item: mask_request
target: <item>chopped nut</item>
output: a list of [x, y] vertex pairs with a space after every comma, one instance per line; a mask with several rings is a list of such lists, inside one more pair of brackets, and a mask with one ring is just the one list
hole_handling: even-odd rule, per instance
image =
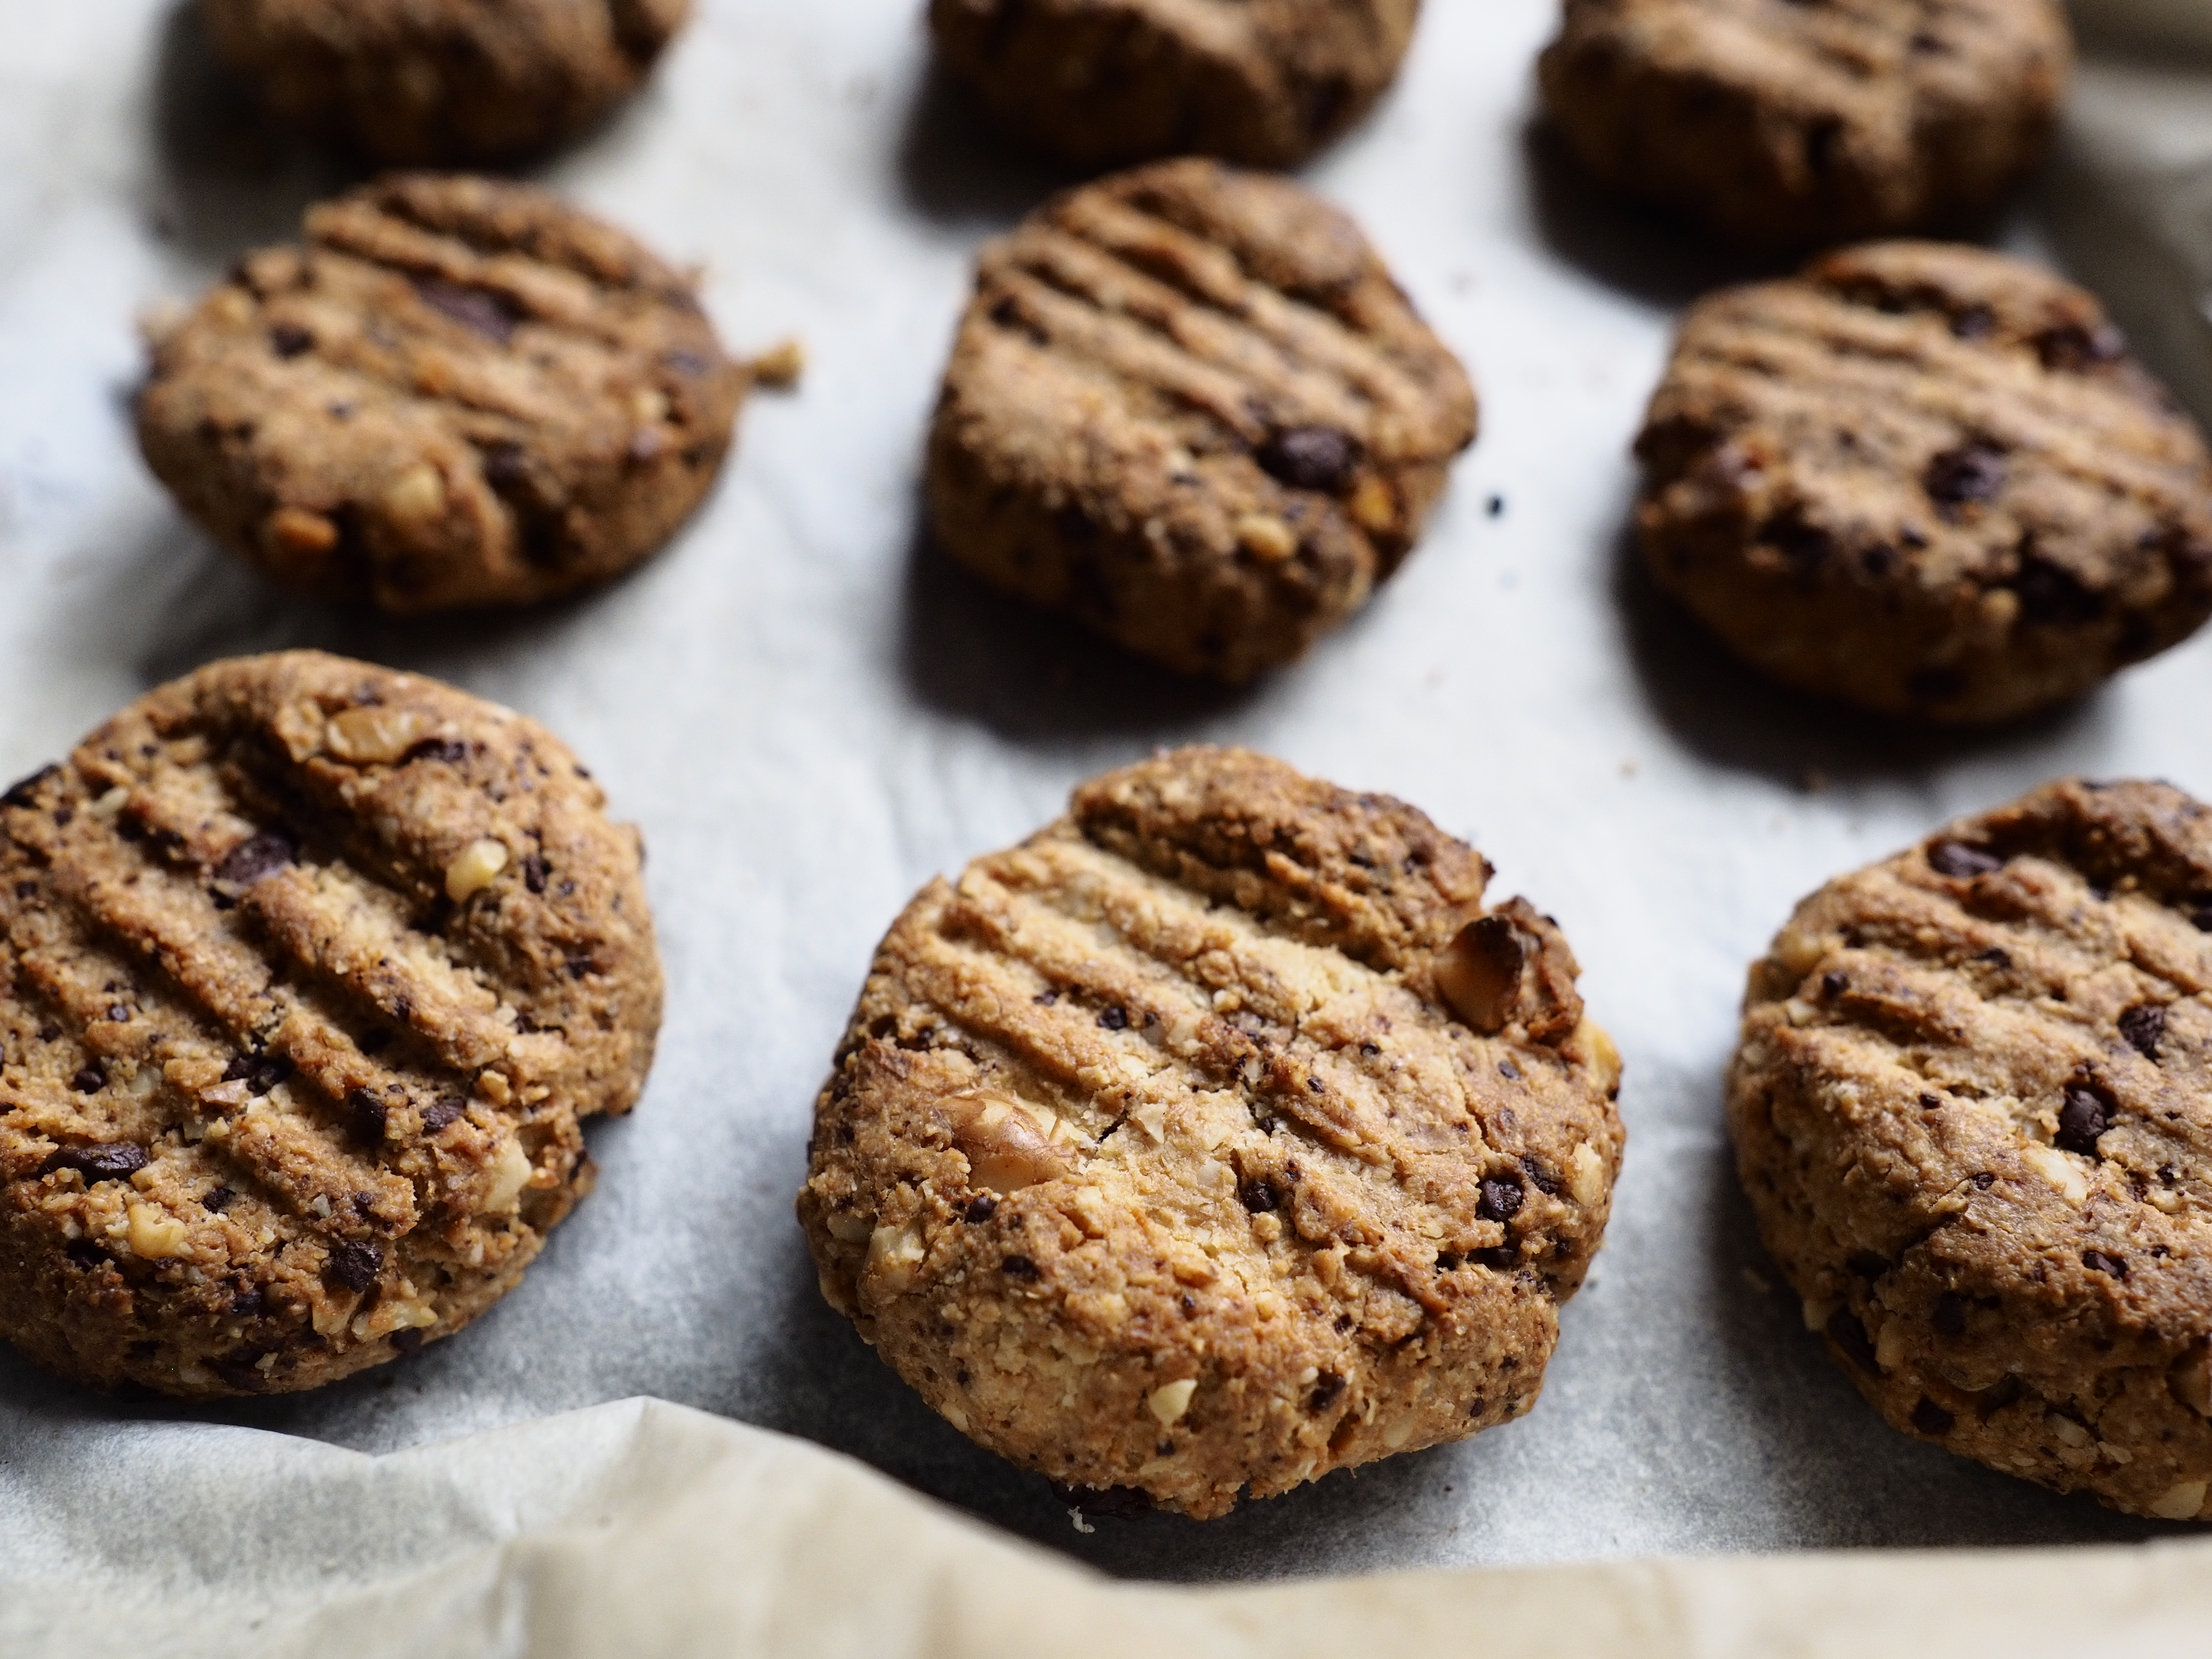
[[2088, 1180], [2078, 1158], [2052, 1147], [2033, 1142], [2023, 1148], [2021, 1159], [2077, 1206], [2084, 1203], [2089, 1190]]
[[1395, 1419], [1384, 1427], [1382, 1436], [1384, 1444], [1393, 1451], [1402, 1449], [1412, 1437], [1415, 1426], [1415, 1420], [1410, 1415]]
[[1606, 1194], [1605, 1162], [1601, 1156], [1588, 1143], [1577, 1144], [1570, 1155], [1569, 1190], [1577, 1203], [1585, 1207], [1594, 1206], [1602, 1200]]
[[902, 1291], [911, 1281], [915, 1269], [922, 1261], [927, 1252], [919, 1224], [909, 1223], [902, 1226], [880, 1225], [872, 1232], [864, 1272], [882, 1280], [893, 1291]]
[[633, 413], [640, 422], [653, 425], [665, 421], [671, 407], [668, 397], [659, 390], [648, 387], [636, 392], [632, 400]]
[[328, 552], [337, 546], [340, 538], [337, 527], [327, 516], [289, 505], [277, 509], [265, 520], [263, 531], [269, 544], [277, 551], [299, 556], [312, 556]]
[[1473, 1030], [1488, 1034], [1500, 1031], [1509, 1021], [1518, 995], [1528, 946], [1506, 917], [1492, 914], [1466, 924], [1437, 959], [1435, 977], [1444, 1000]]
[[805, 346], [794, 337], [783, 341], [752, 361], [749, 367], [750, 377], [755, 383], [771, 389], [784, 390], [796, 386], [804, 374], [807, 362]]
[[510, 855], [506, 845], [496, 838], [486, 837], [472, 842], [454, 859], [446, 871], [445, 885], [448, 896], [455, 903], [462, 903], [490, 884], [507, 866]]
[[1062, 1207], [1089, 1238], [1103, 1238], [1108, 1232], [1110, 1215], [1105, 1195], [1100, 1188], [1087, 1185], [1077, 1188]]
[[1069, 1165], [1026, 1107], [1006, 1095], [990, 1091], [972, 1091], [951, 1097], [943, 1109], [957, 1148], [968, 1158], [971, 1183], [1002, 1194], [1016, 1192], [1066, 1175]]
[[1794, 978], [1801, 980], [1825, 957], [1826, 951], [1822, 940], [1792, 924], [1784, 927], [1772, 946], [1772, 959]]
[[2208, 1482], [2201, 1480], [2175, 1482], [2150, 1508], [2158, 1517], [2173, 1520], [2194, 1519], [2203, 1506], [2208, 1490]]
[[964, 1433], [968, 1431], [968, 1419], [965, 1411], [957, 1402], [948, 1400], [941, 1403], [939, 1408], [942, 1416], [957, 1430]]
[[1836, 1309], [1832, 1303], [1821, 1298], [1808, 1297], [1803, 1299], [1802, 1305], [1802, 1316], [1806, 1329], [1816, 1333], [1823, 1331]]
[[109, 789], [94, 799], [89, 809], [91, 815], [97, 818], [105, 819], [115, 817], [130, 799], [131, 791], [127, 787], [118, 785]]
[[1620, 1054], [1607, 1033], [1592, 1019], [1585, 1017], [1561, 1048], [1564, 1056], [1582, 1064], [1601, 1091], [1609, 1095], [1619, 1088], [1623, 1069]]
[[1370, 474], [1357, 485], [1349, 502], [1349, 513], [1355, 522], [1372, 535], [1386, 535], [1399, 528], [1399, 513], [1397, 498], [1389, 484], [1380, 477]]
[[1876, 1364], [1884, 1372], [1894, 1371], [1900, 1367], [1905, 1357], [1906, 1336], [1903, 1320], [1893, 1318], [1881, 1322], [1875, 1346]]
[[1171, 1426], [1180, 1420], [1187, 1413], [1197, 1385], [1195, 1379], [1183, 1379], [1165, 1384], [1152, 1391], [1147, 1402], [1152, 1413], [1164, 1427]]
[[873, 1221], [869, 1218], [851, 1211], [831, 1211], [827, 1218], [827, 1228], [833, 1237], [846, 1243], [858, 1243], [868, 1239], [873, 1230]]
[[2201, 1341], [2169, 1374], [2169, 1388], [2175, 1397], [2201, 1416], [2212, 1419], [2212, 1341]]
[[227, 285], [215, 292], [205, 303], [205, 309], [216, 321], [234, 326], [244, 325], [254, 319], [258, 307], [253, 296], [236, 285]]
[[2046, 1413], [2046, 1421], [2056, 1437], [2066, 1446], [2077, 1449], [2087, 1448], [2091, 1444], [2093, 1437], [2086, 1427], [2070, 1418], [2056, 1412]]
[[1240, 547], [1267, 562], [1279, 562], [1293, 557], [1298, 550], [1298, 538], [1287, 524], [1273, 515], [1255, 513], [1241, 515], [1235, 522], [1234, 532]]
[[493, 1105], [504, 1108], [512, 1100], [512, 1088], [508, 1079], [502, 1073], [495, 1070], [488, 1069], [479, 1073], [477, 1081], [477, 1092]]
[[184, 1222], [150, 1205], [132, 1204], [129, 1209], [128, 1240], [132, 1251], [145, 1260], [167, 1260], [186, 1254], [188, 1233]]
[[495, 1214], [512, 1213], [520, 1207], [520, 1196], [532, 1175], [532, 1165], [518, 1141], [506, 1140], [489, 1171], [490, 1180], [486, 1191], [484, 1202], [486, 1212]]
[[333, 757], [352, 764], [387, 764], [399, 759], [430, 733], [430, 722], [417, 710], [368, 705], [348, 709], [330, 720], [324, 730], [324, 746]]
[[385, 491], [381, 501], [386, 511], [395, 518], [423, 522], [441, 516], [447, 507], [447, 490], [441, 473], [429, 463], [416, 463], [402, 472]]

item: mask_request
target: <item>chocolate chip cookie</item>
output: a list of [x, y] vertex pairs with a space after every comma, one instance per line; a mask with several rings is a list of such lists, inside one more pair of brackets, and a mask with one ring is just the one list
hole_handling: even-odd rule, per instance
[[1549, 116], [1573, 153], [1603, 182], [1692, 216], [1741, 243], [1774, 246], [1826, 245], [1968, 220], [1990, 210], [2042, 154], [2071, 73], [2072, 40], [2058, 0], [1565, 0], [1562, 32], [1540, 59], [1540, 81]]
[[661, 984], [635, 830], [607, 822], [600, 791], [564, 746], [531, 720], [437, 683], [312, 652], [222, 661], [148, 695], [0, 799], [0, 1333], [47, 1370], [101, 1388], [131, 1382], [187, 1398], [307, 1389], [458, 1331], [506, 1293], [592, 1180], [579, 1121], [631, 1109], [647, 1077], [660, 1015]]
[[465, 176], [392, 176], [308, 212], [306, 245], [259, 250], [158, 340], [137, 407], [138, 439], [149, 465], [188, 512], [229, 549], [295, 592], [402, 613], [538, 602], [612, 580], [663, 546], [705, 496], [727, 451], [748, 378], [724, 355], [686, 277], [623, 234], [532, 188]]
[[941, 61], [975, 94], [994, 118], [1020, 138], [1089, 171], [1189, 153], [1212, 155], [1255, 167], [1284, 168], [1294, 166], [1360, 120], [1393, 81], [1413, 34], [1420, 0], [933, 0], [928, 15]]
[[690, 0], [201, 0], [201, 15], [220, 56], [254, 87], [273, 115], [291, 126], [350, 143], [386, 164], [455, 165], [510, 161], [542, 151], [587, 129], [637, 90], [689, 15]]
[[986, 251], [945, 379], [929, 445], [927, 489], [937, 538], [957, 559], [996, 586], [1075, 617], [1122, 645], [1182, 672], [1237, 682], [1295, 658], [1361, 606], [1408, 554], [1456, 456], [1476, 432], [1475, 395], [1457, 361], [1417, 315], [1354, 223], [1289, 183], [1189, 160], [1132, 172], [1062, 196]]
[[1485, 909], [1486, 860], [1401, 801], [1338, 789], [1246, 750], [1191, 748], [1092, 780], [1058, 823], [921, 892], [882, 943], [817, 1110], [799, 1213], [828, 1297], [933, 1407], [982, 1445], [1060, 1482], [1209, 1517], [1346, 1466], [1462, 1437], [1528, 1411], [1555, 1342], [1559, 1307], [1579, 1285], [1600, 1243], [1622, 1151], [1618, 1057], [1576, 993], [1577, 964], [1557, 927], [1521, 899]]
[[2194, 425], [2139, 366], [2092, 296], [2029, 265], [1966, 246], [1897, 242], [1841, 252], [1818, 261], [1797, 279], [1731, 289], [1700, 303], [1688, 317], [1637, 447], [1645, 477], [1636, 525], [1650, 572], [1743, 659], [1784, 684], [1886, 713], [1956, 722], [2000, 720], [2081, 696], [2116, 672], [2183, 641], [2212, 613], [2212, 459]]
[[2065, 781], [1943, 830], [1915, 848], [1830, 884], [1802, 903], [1752, 975], [1728, 1103], [1742, 1174], [1765, 1242], [1838, 1362], [1892, 1425], [2000, 1469], [2144, 1516], [2212, 1516], [2212, 811], [2169, 785]]

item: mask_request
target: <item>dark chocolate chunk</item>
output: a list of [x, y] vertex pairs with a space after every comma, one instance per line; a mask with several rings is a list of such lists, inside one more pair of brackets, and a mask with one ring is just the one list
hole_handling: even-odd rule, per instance
[[2144, 1004], [2127, 1010], [2119, 1017], [2118, 1026], [2123, 1037], [2148, 1060], [2156, 1061], [2166, 1030], [2166, 1012], [2163, 1005]]
[[1821, 985], [1823, 993], [1831, 997], [1838, 995], [1847, 989], [1849, 985], [1848, 976], [1841, 970], [1832, 970], [1822, 976]]
[[211, 1213], [222, 1214], [235, 1200], [236, 1195], [227, 1185], [218, 1184], [208, 1190], [200, 1200], [204, 1209]]
[[1481, 1181], [1478, 1214], [1482, 1219], [1501, 1223], [1510, 1220], [1522, 1206], [1526, 1196], [1517, 1179], [1510, 1176], [1503, 1178], [1486, 1177]]
[[100, 1066], [95, 1062], [79, 1069], [72, 1077], [71, 1086], [76, 1092], [88, 1095], [98, 1092], [106, 1086], [106, 1077]]
[[1010, 1278], [1035, 1282], [1041, 1278], [1041, 1270], [1033, 1260], [1028, 1256], [1016, 1254], [1005, 1256], [1001, 1261], [1001, 1271]]
[[1127, 1029], [1129, 1023], [1127, 1014], [1123, 1008], [1117, 1006], [1108, 1007], [1097, 1017], [1097, 1024], [1108, 1030], [1121, 1030]]
[[33, 804], [39, 787], [60, 770], [57, 765], [50, 764], [14, 783], [0, 797], [0, 806], [20, 809], [28, 808]]
[[2095, 1249], [2082, 1251], [2081, 1261], [2086, 1267], [2119, 1279], [2124, 1279], [2128, 1274], [2124, 1260]]
[[402, 764], [408, 764], [424, 760], [434, 760], [454, 765], [465, 762], [471, 751], [468, 744], [461, 739], [425, 738], [410, 747], [402, 757]]
[[96, 1243], [89, 1239], [78, 1239], [69, 1243], [64, 1248], [64, 1256], [82, 1270], [91, 1271], [99, 1268], [108, 1260], [106, 1254]]
[[1936, 843], [1927, 852], [1928, 865], [1939, 873], [1956, 879], [1969, 879], [2002, 869], [2005, 860], [1989, 850], [1959, 841], [1948, 840]]
[[277, 832], [265, 832], [249, 838], [228, 854], [215, 871], [215, 880], [232, 888], [246, 889], [291, 864], [295, 859], [295, 847], [289, 837]]
[[1509, 1058], [1499, 1062], [1498, 1070], [1501, 1075], [1510, 1081], [1522, 1081], [1524, 1075], [1515, 1062]]
[[1869, 1376], [1880, 1375], [1872, 1344], [1860, 1319], [1847, 1308], [1838, 1308], [1831, 1315], [1825, 1326], [1826, 1334], [1854, 1365]]
[[1916, 1430], [1929, 1436], [1938, 1437], [1948, 1435], [1956, 1420], [1952, 1413], [1923, 1396], [1912, 1411], [1910, 1420]]
[[2072, 572], [2050, 560], [2029, 553], [2023, 556], [2020, 570], [2011, 584], [2019, 599], [2021, 616], [2029, 623], [2045, 625], [2075, 626], [2094, 621], [2104, 613], [2104, 600]]
[[1547, 1196], [1556, 1195], [1560, 1189], [1561, 1182], [1534, 1155], [1523, 1155], [1519, 1161], [1530, 1182]]
[[422, 1129], [425, 1133], [435, 1133], [441, 1131], [462, 1115], [465, 1109], [464, 1102], [457, 1097], [447, 1096], [437, 1100], [422, 1109]]
[[1309, 1411], [1317, 1413], [1325, 1410], [1339, 1397], [1345, 1387], [1345, 1377], [1335, 1372], [1323, 1370], [1318, 1376], [1309, 1397]]
[[481, 288], [461, 285], [434, 277], [420, 277], [416, 282], [416, 292], [424, 303], [454, 322], [501, 346], [510, 342], [520, 319], [511, 301], [502, 295]]
[[1972, 1183], [1978, 1190], [1986, 1191], [1995, 1185], [1996, 1178], [1995, 1173], [1984, 1171], [1973, 1174], [1970, 1178]]
[[81, 1175], [88, 1186], [107, 1181], [126, 1180], [145, 1166], [149, 1159], [144, 1149], [128, 1142], [64, 1148], [47, 1158], [41, 1172], [74, 1170]]
[[287, 1054], [235, 1054], [226, 1068], [225, 1081], [246, 1081], [252, 1096], [264, 1096], [290, 1079], [295, 1069], [295, 1064]]
[[1968, 505], [1990, 502], [2002, 492], [2007, 474], [2004, 453], [1989, 443], [1971, 441], [1934, 456], [1923, 476], [1923, 488], [1929, 499], [1952, 516]]
[[550, 871], [550, 864], [541, 854], [532, 854], [524, 859], [521, 867], [526, 890], [533, 895], [541, 895], [544, 892]]
[[982, 1194], [974, 1197], [964, 1211], [964, 1219], [971, 1224], [981, 1224], [989, 1221], [996, 1212], [997, 1200], [991, 1194]]
[[365, 1291], [374, 1281], [383, 1265], [383, 1252], [377, 1244], [364, 1242], [345, 1241], [331, 1245], [329, 1259], [329, 1276], [343, 1287], [356, 1291]]
[[314, 337], [309, 331], [295, 324], [281, 322], [273, 325], [269, 331], [270, 348], [278, 357], [289, 360], [299, 357], [312, 350], [316, 343]]
[[1962, 1337], [1966, 1333], [1967, 1302], [1954, 1291], [1946, 1291], [1937, 1295], [1931, 1311], [1930, 1324], [1939, 1334], [1950, 1338]]
[[2088, 1087], [2076, 1085], [2064, 1088], [2055, 1142], [2062, 1150], [2089, 1157], [2098, 1156], [2097, 1139], [2111, 1128], [2115, 1115], [2113, 1104]]
[[1291, 488], [1334, 494], [1341, 493], [1351, 483], [1358, 464], [1359, 447], [1351, 434], [1322, 424], [1288, 428], [1272, 435], [1256, 453], [1255, 458], [1266, 472]]
[[357, 1088], [349, 1092], [344, 1100], [349, 1130], [354, 1139], [363, 1146], [373, 1147], [381, 1145], [386, 1135], [389, 1114], [387, 1103], [373, 1091], [365, 1088]]
[[1273, 1212], [1281, 1206], [1285, 1194], [1273, 1178], [1265, 1175], [1249, 1178], [1238, 1185], [1239, 1198], [1248, 1210], [1255, 1214]]

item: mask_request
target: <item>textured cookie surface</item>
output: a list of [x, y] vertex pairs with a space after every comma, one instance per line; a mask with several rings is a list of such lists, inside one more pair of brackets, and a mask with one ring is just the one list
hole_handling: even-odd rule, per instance
[[1692, 216], [1742, 242], [1773, 245], [1830, 244], [1955, 222], [1988, 210], [2042, 153], [2072, 67], [2071, 40], [2057, 0], [1566, 0], [1561, 34], [1540, 59], [1540, 77], [1549, 114], [1582, 161], [1603, 181]]
[[727, 449], [747, 377], [725, 356], [685, 278], [627, 236], [536, 190], [472, 177], [394, 176], [309, 211], [307, 245], [260, 250], [158, 340], [137, 413], [141, 447], [152, 469], [191, 515], [246, 560], [294, 590], [402, 612], [537, 602], [611, 580], [661, 547], [706, 495]]
[[2069, 699], [2191, 634], [2212, 611], [2212, 461], [2196, 428], [2130, 356], [2093, 297], [2028, 265], [1965, 246], [1896, 242], [1843, 252], [1818, 261], [1801, 278], [1723, 292], [1691, 312], [1637, 447], [1645, 475], [1637, 526], [1651, 573], [1744, 659], [1784, 683], [1887, 713], [1961, 721], [1999, 720]]
[[1200, 1518], [1389, 1453], [1453, 1440], [1522, 1414], [1533, 1403], [1557, 1334], [1557, 1308], [1578, 1285], [1600, 1242], [1621, 1152], [1617, 1055], [1581, 1008], [1573, 958], [1555, 927], [1521, 900], [1484, 912], [1485, 861], [1401, 802], [1337, 790], [1248, 751], [1190, 749], [1103, 776], [1077, 790], [1070, 814], [1025, 843], [924, 889], [884, 940], [823, 1097], [799, 1209], [828, 1297], [936, 1410], [989, 1449], [1074, 1487], [1130, 1488]]
[[1741, 1168], [1765, 1240], [1837, 1359], [1892, 1425], [1996, 1468], [2136, 1513], [2179, 1519], [2212, 1515], [2212, 811], [2167, 785], [2063, 782], [1943, 831], [1911, 851], [1830, 884], [1803, 903], [1753, 974], [1728, 1103]]
[[526, 719], [436, 683], [311, 652], [221, 662], [149, 695], [88, 738], [68, 760], [15, 785], [0, 805], [0, 1333], [52, 1371], [101, 1387], [131, 1382], [187, 1397], [301, 1389], [333, 1380], [458, 1330], [509, 1289], [592, 1178], [579, 1121], [635, 1103], [659, 1024], [660, 981], [635, 833], [604, 817], [600, 792], [560, 742]]
[[1078, 166], [1097, 168], [1195, 153], [1278, 169], [1295, 165], [1362, 118], [1395, 77], [1415, 29], [1420, 0], [933, 0], [929, 17], [941, 59], [974, 90], [991, 113], [1012, 132]]
[[927, 487], [937, 535], [951, 555], [994, 584], [1076, 617], [1113, 640], [1181, 671], [1238, 681], [1294, 658], [1357, 609], [1405, 557], [1476, 423], [1474, 395], [1459, 363], [1414, 313], [1358, 228], [1342, 214], [1288, 184], [1199, 161], [1145, 168], [1060, 197], [985, 253], [947, 371], [931, 437]]
[[288, 124], [347, 142], [386, 163], [454, 165], [511, 160], [539, 151], [580, 132], [636, 90], [688, 15], [690, 0], [201, 0], [202, 14], [219, 54], [255, 87], [272, 112]]

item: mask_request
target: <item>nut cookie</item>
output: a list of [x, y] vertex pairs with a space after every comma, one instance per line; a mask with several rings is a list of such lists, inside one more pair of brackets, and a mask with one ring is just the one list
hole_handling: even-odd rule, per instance
[[1417, 315], [1348, 217], [1287, 183], [1194, 160], [1140, 169], [1061, 196], [986, 252], [946, 373], [929, 441], [927, 490], [938, 539], [958, 561], [998, 586], [1075, 617], [1122, 645], [1182, 672], [1237, 682], [1293, 659], [1359, 608], [1408, 554], [1456, 456], [1475, 436], [1476, 398], [1461, 365]]
[[386, 164], [452, 165], [511, 161], [544, 150], [585, 131], [637, 90], [689, 15], [690, 0], [201, 0], [200, 12], [219, 56], [254, 86], [271, 113], [289, 125], [347, 142]]
[[533, 722], [435, 682], [311, 652], [220, 662], [149, 695], [0, 799], [0, 1333], [47, 1370], [102, 1388], [131, 1382], [187, 1398], [307, 1389], [459, 1330], [508, 1291], [592, 1179], [579, 1121], [631, 1109], [646, 1078], [660, 1015], [661, 985], [635, 831], [605, 819], [601, 793], [564, 746]]
[[2193, 424], [2135, 362], [2092, 296], [2029, 265], [1966, 246], [1896, 242], [1841, 252], [1818, 261], [1798, 278], [1724, 291], [1691, 312], [1637, 445], [1645, 478], [1636, 526], [1651, 574], [1742, 658], [1782, 683], [1885, 713], [1957, 722], [1997, 720], [2066, 701], [2191, 635], [2212, 611], [2212, 459]]
[[1741, 1043], [1729, 1080], [1729, 1116], [1762, 1237], [1840, 1364], [1892, 1425], [1996, 1468], [2142, 1516], [2212, 1518], [2212, 812], [2169, 785], [2055, 783], [1825, 888], [1803, 902], [1750, 976]]
[[928, 15], [940, 60], [975, 93], [993, 117], [1012, 133], [1073, 165], [1093, 170], [1180, 155], [1206, 154], [1258, 167], [1290, 168], [1358, 123], [1394, 80], [1413, 34], [1421, 0], [932, 0]]
[[230, 549], [292, 590], [401, 613], [538, 602], [611, 580], [664, 545], [707, 494], [728, 448], [748, 374], [725, 356], [686, 277], [627, 236], [534, 189], [467, 176], [397, 175], [309, 210], [305, 246], [261, 249], [156, 341], [136, 415], [146, 460], [187, 512]]
[[2046, 148], [2071, 72], [2073, 43], [2058, 0], [1565, 0], [1561, 33], [1540, 58], [1539, 76], [1548, 115], [1579, 161], [1606, 184], [1692, 216], [1740, 243], [1770, 246], [1826, 245], [1968, 220], [1991, 209]]
[[1462, 1437], [1528, 1411], [1558, 1335], [1558, 1308], [1578, 1286], [1601, 1241], [1622, 1150], [1618, 1056], [1576, 994], [1577, 963], [1555, 926], [1520, 899], [1485, 910], [1486, 861], [1401, 801], [1347, 793], [1244, 750], [1192, 748], [1164, 755], [1080, 787], [1065, 818], [921, 892], [884, 940], [820, 1101], [799, 1211], [827, 1297], [936, 1411], [986, 1447], [1060, 1482], [1208, 1518], [1346, 1466]]

